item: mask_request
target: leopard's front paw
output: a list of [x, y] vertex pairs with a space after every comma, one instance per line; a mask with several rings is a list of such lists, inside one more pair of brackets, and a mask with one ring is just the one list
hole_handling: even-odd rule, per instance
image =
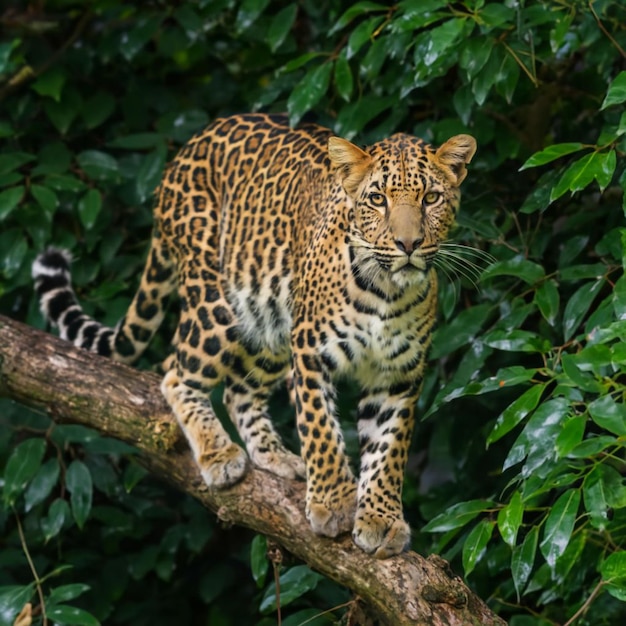
[[217, 450], [202, 454], [197, 460], [204, 481], [209, 487], [220, 488], [226, 488], [236, 483], [244, 476], [248, 469], [249, 465], [249, 460], [245, 451], [239, 446], [233, 443], [231, 443]]
[[410, 528], [403, 518], [371, 512], [360, 512], [356, 518], [352, 536], [355, 544], [367, 553], [372, 554], [375, 558], [382, 559], [397, 555], [406, 549], [410, 540]]
[[356, 486], [350, 485], [339, 494], [335, 494], [331, 497], [321, 498], [315, 494], [307, 495], [306, 515], [314, 532], [319, 535], [330, 537], [335, 537], [342, 533], [352, 531], [356, 507]]

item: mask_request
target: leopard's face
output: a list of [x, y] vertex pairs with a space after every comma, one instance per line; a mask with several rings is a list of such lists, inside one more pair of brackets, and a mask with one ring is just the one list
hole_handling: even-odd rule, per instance
[[351, 156], [356, 158], [349, 167], [343, 166], [344, 188], [352, 202], [354, 218], [351, 225], [350, 244], [358, 257], [361, 275], [377, 281], [385, 275], [396, 285], [404, 286], [422, 280], [429, 270], [442, 242], [446, 240], [449, 231], [455, 220], [460, 200], [460, 184], [465, 176], [465, 165], [474, 153], [475, 145], [474, 139], [464, 134], [453, 138], [437, 150], [415, 137], [398, 134], [369, 148]]

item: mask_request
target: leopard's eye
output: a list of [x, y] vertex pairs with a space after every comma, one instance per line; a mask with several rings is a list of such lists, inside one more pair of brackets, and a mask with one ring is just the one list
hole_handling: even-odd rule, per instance
[[426, 205], [431, 205], [436, 203], [440, 199], [441, 195], [439, 192], [436, 192], [432, 191], [427, 193], [426, 193], [423, 198], [423, 203]]
[[373, 192], [369, 194], [369, 200], [371, 204], [375, 207], [380, 208], [385, 207], [387, 203], [386, 197], [383, 193]]

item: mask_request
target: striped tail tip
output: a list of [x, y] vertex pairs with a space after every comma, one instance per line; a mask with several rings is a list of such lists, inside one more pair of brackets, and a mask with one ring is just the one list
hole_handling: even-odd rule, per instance
[[32, 266], [32, 274], [35, 284], [35, 290], [39, 299], [40, 308], [45, 318], [58, 327], [61, 318], [69, 309], [81, 309], [72, 288], [70, 271], [71, 257], [70, 253], [65, 250], [51, 247], [37, 256]]

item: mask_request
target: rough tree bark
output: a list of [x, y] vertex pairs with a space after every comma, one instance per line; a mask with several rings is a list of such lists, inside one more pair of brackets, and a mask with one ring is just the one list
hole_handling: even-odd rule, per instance
[[0, 395], [45, 412], [57, 423], [80, 423], [132, 444], [139, 450], [144, 464], [150, 471], [196, 498], [225, 522], [247, 527], [265, 535], [321, 573], [352, 590], [360, 600], [360, 616], [353, 623], [378, 623], [396, 626], [415, 624], [434, 626], [500, 625], [505, 624], [451, 572], [444, 560], [435, 556], [424, 558], [412, 551], [383, 561], [375, 560], [355, 547], [348, 536], [335, 540], [319, 537], [312, 533], [304, 515], [304, 483], [286, 480], [254, 468], [238, 485], [226, 490], [210, 490], [205, 487], [175, 421], [159, 391], [159, 378], [78, 349], [55, 337], [0, 316]]

